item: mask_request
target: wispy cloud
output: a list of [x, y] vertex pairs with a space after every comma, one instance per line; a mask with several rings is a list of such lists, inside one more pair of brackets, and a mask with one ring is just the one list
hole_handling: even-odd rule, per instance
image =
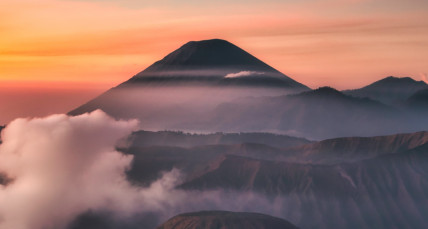
[[248, 76], [261, 75], [265, 74], [264, 72], [250, 71], [239, 71], [241, 72], [234, 73], [230, 73], [226, 75], [225, 74], [225, 78], [235, 78]]

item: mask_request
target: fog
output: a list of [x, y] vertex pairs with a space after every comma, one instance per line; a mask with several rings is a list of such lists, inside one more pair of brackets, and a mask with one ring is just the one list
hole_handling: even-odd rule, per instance
[[197, 86], [174, 86], [150, 87], [127, 86], [112, 89], [99, 97], [69, 113], [74, 115], [91, 111], [97, 109], [101, 109], [114, 117], [128, 119], [137, 118], [140, 122], [140, 128], [147, 130], [180, 130], [194, 132], [214, 132], [223, 129], [217, 125], [212, 121], [220, 114], [214, 112], [220, 104], [226, 104], [237, 101], [246, 100], [257, 97], [286, 95], [295, 92], [282, 88], [248, 87], [219, 87]]
[[34, 119], [18, 119], [10, 123], [2, 133], [3, 142], [0, 148], [0, 170], [6, 174], [12, 181], [0, 189], [0, 227], [20, 229], [64, 228], [69, 221], [82, 212], [90, 208], [96, 209], [103, 208], [113, 209], [119, 212], [125, 212], [134, 208], [133, 195], [128, 194], [135, 192], [135, 188], [129, 185], [124, 178], [123, 173], [128, 166], [133, 157], [124, 155], [114, 150], [114, 144], [117, 140], [130, 134], [137, 125], [137, 121], [116, 121], [99, 111], [71, 118], [65, 115], [55, 115], [44, 118]]
[[[424, 175], [427, 168], [424, 157], [425, 147], [418, 151], [387, 157], [380, 157], [351, 164], [347, 163], [332, 166], [304, 164], [291, 164], [287, 162], [269, 162], [265, 160], [248, 159], [236, 157], [225, 160], [223, 165], [197, 179], [189, 180], [186, 174], [176, 168], [165, 170], [157, 180], [146, 186], [139, 186], [137, 182], [131, 182], [126, 175], [132, 166], [143, 166], [137, 163], [133, 165], [134, 156], [116, 151], [116, 143], [124, 141], [134, 131], [139, 129], [139, 123], [134, 120], [115, 120], [99, 110], [78, 116], [57, 115], [34, 119], [18, 119], [10, 123], [2, 132], [3, 142], [0, 146], [0, 172], [9, 178], [0, 187], [0, 229], [78, 229], [119, 228], [123, 229], [154, 228], [169, 218], [181, 213], [204, 210], [223, 210], [259, 212], [283, 218], [303, 228], [371, 228], [373, 222], [383, 228], [398, 224], [415, 228], [423, 228], [427, 220], [424, 216], [427, 204], [424, 188], [428, 184]], [[380, 188], [391, 192], [372, 191]], [[253, 178], [257, 180], [252, 183], [246, 183]], [[235, 159], [243, 163], [232, 163]]]
[[[153, 227], [170, 217], [178, 213], [195, 210], [219, 209], [238, 210], [252, 210], [271, 209], [271, 201], [256, 194], [250, 193], [239, 194], [234, 192], [214, 191], [205, 192], [176, 190], [176, 185], [180, 184], [182, 174], [176, 169], [165, 173], [162, 178], [154, 182], [148, 187], [144, 188], [131, 184], [126, 178], [125, 172], [129, 169], [133, 159], [132, 155], [125, 155], [115, 150], [115, 143], [124, 138], [137, 128], [138, 122], [134, 120], [129, 121], [115, 120], [101, 111], [97, 110], [89, 114], [71, 117], [64, 115], [53, 115], [45, 118], [13, 120], [2, 132], [3, 142], [0, 146], [0, 171], [8, 176], [9, 182], [0, 186], [0, 228], [29, 229], [65, 229], [79, 216], [88, 212], [96, 214], [108, 212], [110, 219], [120, 223], [130, 223], [136, 215], [143, 216], [149, 214], [156, 216], [146, 225]], [[274, 209], [267, 212], [274, 213]]]
[[127, 85], [114, 88], [84, 105], [69, 113], [75, 115], [101, 109], [113, 117], [127, 119], [138, 119], [141, 124], [139, 128], [152, 131], [167, 130], [177, 130], [196, 133], [231, 132], [268, 132], [296, 136], [316, 140], [321, 140], [330, 138], [356, 136], [372, 136], [421, 131], [426, 129], [428, 125], [425, 113], [418, 113], [406, 108], [389, 106], [366, 98], [357, 98], [345, 95], [331, 88], [323, 88], [301, 94], [284, 88], [236, 86], [225, 87], [207, 86], [131, 86]]

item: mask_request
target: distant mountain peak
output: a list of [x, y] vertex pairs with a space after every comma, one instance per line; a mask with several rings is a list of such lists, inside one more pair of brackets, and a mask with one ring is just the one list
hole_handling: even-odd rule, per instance
[[190, 41], [184, 45], [193, 44], [205, 44], [203, 43], [208, 44], [226, 44], [233, 45], [233, 44], [226, 40], [217, 38], [213, 38], [213, 39], [202, 40], [198, 41]]
[[328, 94], [342, 94], [342, 93], [334, 88], [327, 86], [323, 86], [325, 87], [320, 87], [314, 90], [314, 92]]
[[236, 47], [236, 46], [230, 42], [226, 40], [216, 38], [214, 39], [203, 40], [197, 41], [190, 41], [183, 45], [182, 47], [183, 49], [188, 48], [206, 48], [211, 46], [212, 47], [218, 48], [225, 47], [231, 47], [229, 48]]
[[311, 91], [303, 92], [297, 95], [304, 96], [321, 96], [326, 97], [324, 96], [333, 97], [349, 97], [347, 96], [341, 92], [331, 87], [327, 86], [323, 87], [320, 87], [316, 89]]
[[146, 70], [147, 71], [171, 70], [172, 69], [179, 70], [192, 68], [204, 68], [208, 67], [213, 68], [234, 68], [238, 67], [244, 70], [254, 70], [261, 69], [271, 71], [276, 71], [276, 70], [235, 45], [225, 40], [219, 39], [210, 39], [212, 40], [191, 41], [185, 44], [178, 49], [166, 56], [161, 60], [155, 63]]
[[352, 90], [348, 90], [342, 91], [346, 94], [356, 97], [367, 97], [381, 102], [387, 104], [394, 106], [403, 102], [410, 96], [416, 92], [423, 89], [427, 89], [428, 85], [423, 81], [417, 81], [410, 77], [399, 77], [389, 76], [371, 84], [361, 88]]
[[366, 88], [382, 86], [403, 86], [403, 84], [419, 86], [421, 86], [428, 85], [423, 81], [417, 81], [410, 77], [401, 77], [389, 76], [385, 78], [384, 78], [373, 83], [365, 87]]
[[309, 89], [309, 88], [295, 81], [252, 55], [244, 50], [226, 40], [218, 39], [212, 39], [210, 40], [192, 41], [188, 42], [166, 56], [162, 59], [156, 62], [143, 71], [137, 74], [124, 84], [127, 85], [138, 83], [141, 85], [179, 85], [199, 84], [213, 86], [256, 86], [281, 87], [300, 91]]

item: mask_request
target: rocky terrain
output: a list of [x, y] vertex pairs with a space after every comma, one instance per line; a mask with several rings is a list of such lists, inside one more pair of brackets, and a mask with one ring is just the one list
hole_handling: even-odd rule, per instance
[[244, 229], [297, 229], [297, 227], [282, 219], [262, 214], [255, 213], [239, 212], [211, 211], [202, 211], [204, 212], [187, 213], [176, 216], [170, 219], [156, 229]]

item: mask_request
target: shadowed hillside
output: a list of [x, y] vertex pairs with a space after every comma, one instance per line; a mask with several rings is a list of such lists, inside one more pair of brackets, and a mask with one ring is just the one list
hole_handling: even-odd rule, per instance
[[[268, 145], [249, 143], [242, 144], [198, 146], [183, 148], [172, 146], [144, 146], [125, 149], [124, 152], [134, 154], [134, 163], [128, 175], [133, 182], [143, 185], [147, 185], [161, 176], [162, 172], [177, 168], [183, 172], [184, 176], [177, 189], [189, 191], [206, 191], [221, 190], [226, 193], [230, 192], [247, 193], [253, 192], [264, 196], [275, 203], [276, 215], [289, 220], [302, 228], [424, 228], [427, 223], [428, 199], [425, 191], [428, 187], [428, 147], [428, 140], [426, 132], [413, 133], [367, 138], [341, 138], [312, 143], [288, 149], [280, 149]], [[267, 210], [260, 208], [260, 213]]]
[[285, 220], [267, 215], [255, 213], [216, 211], [202, 211], [204, 212], [187, 213], [176, 216], [172, 218], [157, 228], [158, 229], [244, 229], [296, 229], [298, 228]]
[[424, 89], [417, 92], [408, 98], [405, 103], [406, 108], [410, 109], [417, 112], [420, 112], [421, 114], [422, 115], [426, 117], [426, 116], [428, 113], [428, 89]]
[[370, 99], [352, 97], [344, 94], [332, 88], [324, 87], [315, 90], [294, 95], [271, 97], [250, 98], [223, 104], [218, 106], [214, 113], [216, 115], [212, 120], [212, 124], [215, 128], [230, 132], [237, 131], [254, 131], [258, 130], [265, 131], [271, 130], [278, 131], [283, 131], [287, 133], [314, 139], [322, 139], [349, 136], [372, 136], [425, 130], [428, 126], [428, 120], [400, 110]]
[[380, 101], [386, 104], [399, 104], [403, 102], [410, 96], [420, 90], [424, 89], [428, 89], [428, 85], [423, 81], [416, 81], [409, 77], [398, 78], [398, 77], [389, 76], [389, 77], [382, 79], [360, 89], [348, 90], [342, 91], [346, 94], [358, 97], [367, 97], [376, 100]]
[[310, 141], [303, 138], [298, 138], [285, 135], [272, 134], [268, 133], [225, 133], [203, 134], [192, 134], [180, 132], [168, 131], [150, 132], [152, 131], [136, 131], [129, 139], [133, 144], [134, 147], [151, 146], [166, 146], [191, 147], [205, 145], [235, 144], [248, 143], [265, 144], [273, 147], [282, 148], [288, 148], [309, 143]]

